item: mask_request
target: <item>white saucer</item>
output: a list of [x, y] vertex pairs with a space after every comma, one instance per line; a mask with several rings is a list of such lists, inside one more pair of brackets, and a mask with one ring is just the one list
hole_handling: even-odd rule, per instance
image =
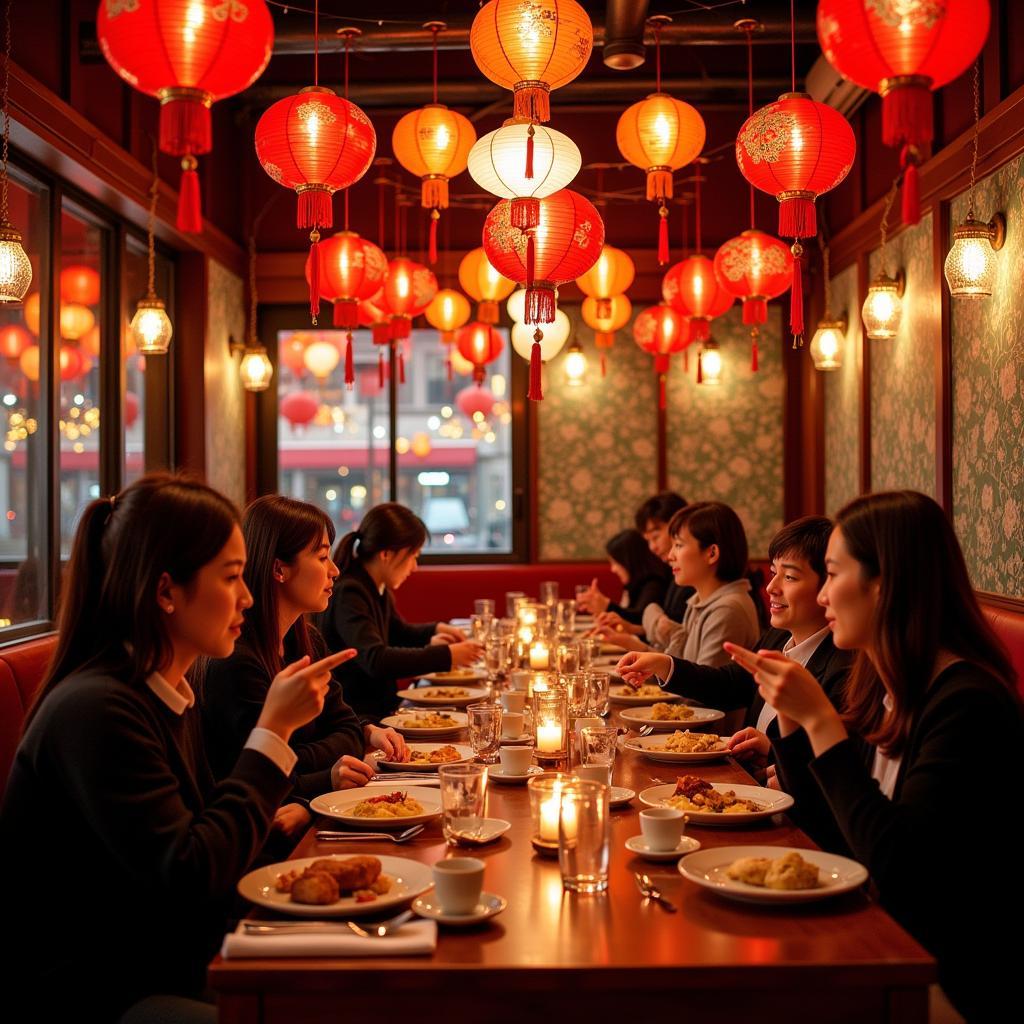
[[499, 914], [507, 907], [507, 899], [492, 893], [483, 892], [477, 905], [470, 914], [445, 914], [434, 901], [436, 897], [434, 892], [430, 892], [426, 896], [415, 899], [412, 903], [412, 909], [420, 916], [434, 920], [441, 924], [454, 927], [474, 925]]
[[610, 807], [618, 807], [627, 805], [637, 795], [634, 790], [624, 787], [613, 786], [610, 790]]
[[629, 851], [649, 860], [663, 862], [676, 860], [685, 855], [699, 850], [701, 845], [699, 841], [687, 836], [683, 836], [680, 842], [674, 850], [666, 851], [652, 851], [647, 845], [642, 835], [637, 835], [626, 840], [625, 845]]
[[485, 818], [481, 820], [481, 825], [477, 838], [460, 837], [460, 845], [472, 846], [485, 845], [495, 841], [511, 828], [511, 822], [498, 818]]
[[501, 764], [489, 766], [488, 773], [488, 778], [493, 781], [503, 783], [523, 783], [533, 776], [544, 773], [544, 769], [539, 766], [531, 765], [525, 774], [506, 774], [502, 769]]
[[513, 738], [509, 738], [502, 736], [500, 740], [500, 745], [519, 745], [530, 742], [533, 738], [531, 733], [523, 732], [520, 736]]

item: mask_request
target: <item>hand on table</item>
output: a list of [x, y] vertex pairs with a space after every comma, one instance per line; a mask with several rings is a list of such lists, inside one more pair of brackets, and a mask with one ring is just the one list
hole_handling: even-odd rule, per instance
[[598, 615], [606, 611], [611, 600], [601, 592], [597, 584], [596, 576], [592, 581], [588, 590], [578, 594], [576, 599], [578, 610]]
[[331, 768], [331, 777], [332, 785], [335, 790], [341, 790], [360, 787], [365, 785], [375, 772], [374, 767], [364, 761], [350, 755], [345, 755]]
[[616, 666], [615, 671], [622, 677], [626, 684], [637, 689], [645, 680], [654, 675], [664, 678], [670, 673], [672, 665], [671, 657], [662, 653], [645, 651], [646, 652], [630, 652], [622, 656]]
[[406, 761], [408, 754], [407, 745], [403, 736], [394, 729], [371, 725], [367, 725], [364, 730], [367, 746], [371, 749], [381, 750], [388, 761]]
[[357, 651], [351, 648], [330, 655], [311, 664], [308, 655], [287, 666], [277, 674], [267, 692], [262, 711], [256, 725], [271, 730], [287, 742], [294, 730], [312, 720], [321, 712], [330, 681], [332, 669], [356, 657]]
[[447, 646], [456, 642], [456, 639], [451, 635], [443, 633], [436, 633], [430, 637], [429, 646]]
[[467, 634], [461, 629], [447, 622], [440, 622], [436, 624], [434, 636], [448, 637], [452, 639], [445, 642], [459, 642], [467, 640]]
[[598, 627], [593, 631], [597, 637], [606, 642], [620, 646], [629, 651], [641, 652], [650, 650], [648, 646], [636, 636], [610, 627]]
[[642, 626], [627, 621], [618, 612], [613, 612], [605, 611], [598, 616], [595, 624], [597, 628], [613, 629], [617, 632], [626, 632], [638, 636], [642, 634], [643, 630]]
[[451, 655], [451, 668], [473, 665], [483, 654], [483, 646], [475, 641], [461, 641], [448, 644]]
[[751, 727], [745, 727], [737, 732], [727, 739], [726, 744], [727, 748], [734, 757], [741, 761], [752, 761], [756, 764], [766, 764], [770, 754], [771, 742], [765, 734]]
[[281, 833], [290, 838], [298, 837], [312, 819], [310, 812], [301, 804], [289, 803], [278, 808], [271, 823], [271, 831]]

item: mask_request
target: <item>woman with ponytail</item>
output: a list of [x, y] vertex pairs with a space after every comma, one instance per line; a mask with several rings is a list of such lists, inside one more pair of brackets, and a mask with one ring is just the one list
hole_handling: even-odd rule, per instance
[[[339, 571], [329, 556], [335, 533], [333, 521], [315, 505], [283, 496], [270, 494], [253, 501], [244, 512], [242, 528], [248, 556], [243, 578], [254, 599], [231, 657], [208, 661], [203, 667], [200, 696], [206, 751], [216, 778], [228, 775], [261, 711], [268, 689], [284, 664], [305, 656], [318, 661], [327, 651], [318, 630], [307, 622], [307, 616], [325, 611]], [[406, 743], [396, 731], [363, 724], [344, 700], [340, 684], [332, 680], [320, 715], [294, 732], [289, 743], [297, 756], [292, 794], [275, 816], [274, 829], [289, 838], [297, 838], [311, 819], [305, 801], [328, 791], [365, 785], [376, 769], [362, 759], [367, 748], [383, 750], [392, 760], [404, 760]]]
[[377, 720], [392, 713], [399, 705], [397, 680], [471, 664], [481, 654], [480, 644], [467, 640], [461, 631], [445, 622], [409, 624], [395, 610], [392, 594], [416, 569], [419, 553], [429, 534], [422, 520], [402, 504], [390, 502], [373, 507], [365, 514], [358, 529], [345, 535], [335, 548], [334, 559], [342, 575], [320, 624], [329, 650], [352, 647], [359, 652], [355, 659], [336, 674], [344, 688], [345, 699], [363, 719]]
[[[215, 1020], [213, 1007], [191, 1000], [203, 990], [206, 965], [222, 937], [235, 887], [266, 840], [278, 804], [289, 791], [295, 756], [287, 744], [294, 731], [321, 712], [331, 669], [351, 655], [349, 651], [310, 665], [308, 657], [280, 670], [267, 692], [261, 712], [228, 777], [215, 784], [205, 756], [187, 672], [196, 658], [230, 656], [252, 600], [244, 581], [245, 546], [234, 506], [214, 489], [184, 478], [159, 473], [141, 478], [114, 498], [94, 500], [82, 513], [65, 578], [56, 652], [26, 722], [0, 812], [0, 871], [11, 881], [7, 905], [19, 936], [6, 957], [19, 991], [43, 1002], [48, 1017], [111, 1021], [131, 1006], [126, 1019], [147, 1020], [172, 996], [174, 1020]], [[87, 922], [87, 939], [74, 942], [57, 930], [62, 919]], [[56, 815], [69, 843], [48, 841]]]

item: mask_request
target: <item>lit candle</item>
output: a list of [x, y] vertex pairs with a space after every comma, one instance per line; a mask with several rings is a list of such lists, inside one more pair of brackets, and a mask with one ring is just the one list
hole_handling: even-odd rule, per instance
[[567, 794], [561, 798], [560, 804], [561, 826], [561, 837], [564, 841], [573, 842], [577, 839], [578, 829], [576, 800], [571, 794]]
[[531, 645], [529, 654], [530, 668], [535, 670], [542, 669], [548, 669], [550, 659], [548, 646], [543, 642], [538, 640]]
[[520, 609], [519, 616], [520, 625], [524, 627], [531, 627], [537, 625], [537, 614], [536, 610], [527, 606]]
[[521, 643], [528, 646], [533, 640], [533, 629], [524, 626], [519, 629], [518, 635]]
[[560, 787], [555, 787], [551, 797], [540, 804], [539, 837], [541, 841], [552, 842], [557, 842], [559, 837], [559, 819], [561, 798]]
[[532, 696], [535, 693], [548, 691], [549, 685], [545, 673], [538, 673], [531, 677], [528, 696]]
[[538, 751], [550, 753], [562, 750], [562, 725], [558, 722], [539, 723], [537, 729], [537, 738], [536, 742]]

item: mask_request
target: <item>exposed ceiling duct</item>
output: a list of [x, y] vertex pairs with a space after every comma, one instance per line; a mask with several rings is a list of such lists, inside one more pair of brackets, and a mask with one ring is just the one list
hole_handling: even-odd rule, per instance
[[642, 65], [646, 58], [644, 35], [649, 3], [645, 0], [607, 0], [602, 57], [605, 65], [616, 70], [631, 70]]

